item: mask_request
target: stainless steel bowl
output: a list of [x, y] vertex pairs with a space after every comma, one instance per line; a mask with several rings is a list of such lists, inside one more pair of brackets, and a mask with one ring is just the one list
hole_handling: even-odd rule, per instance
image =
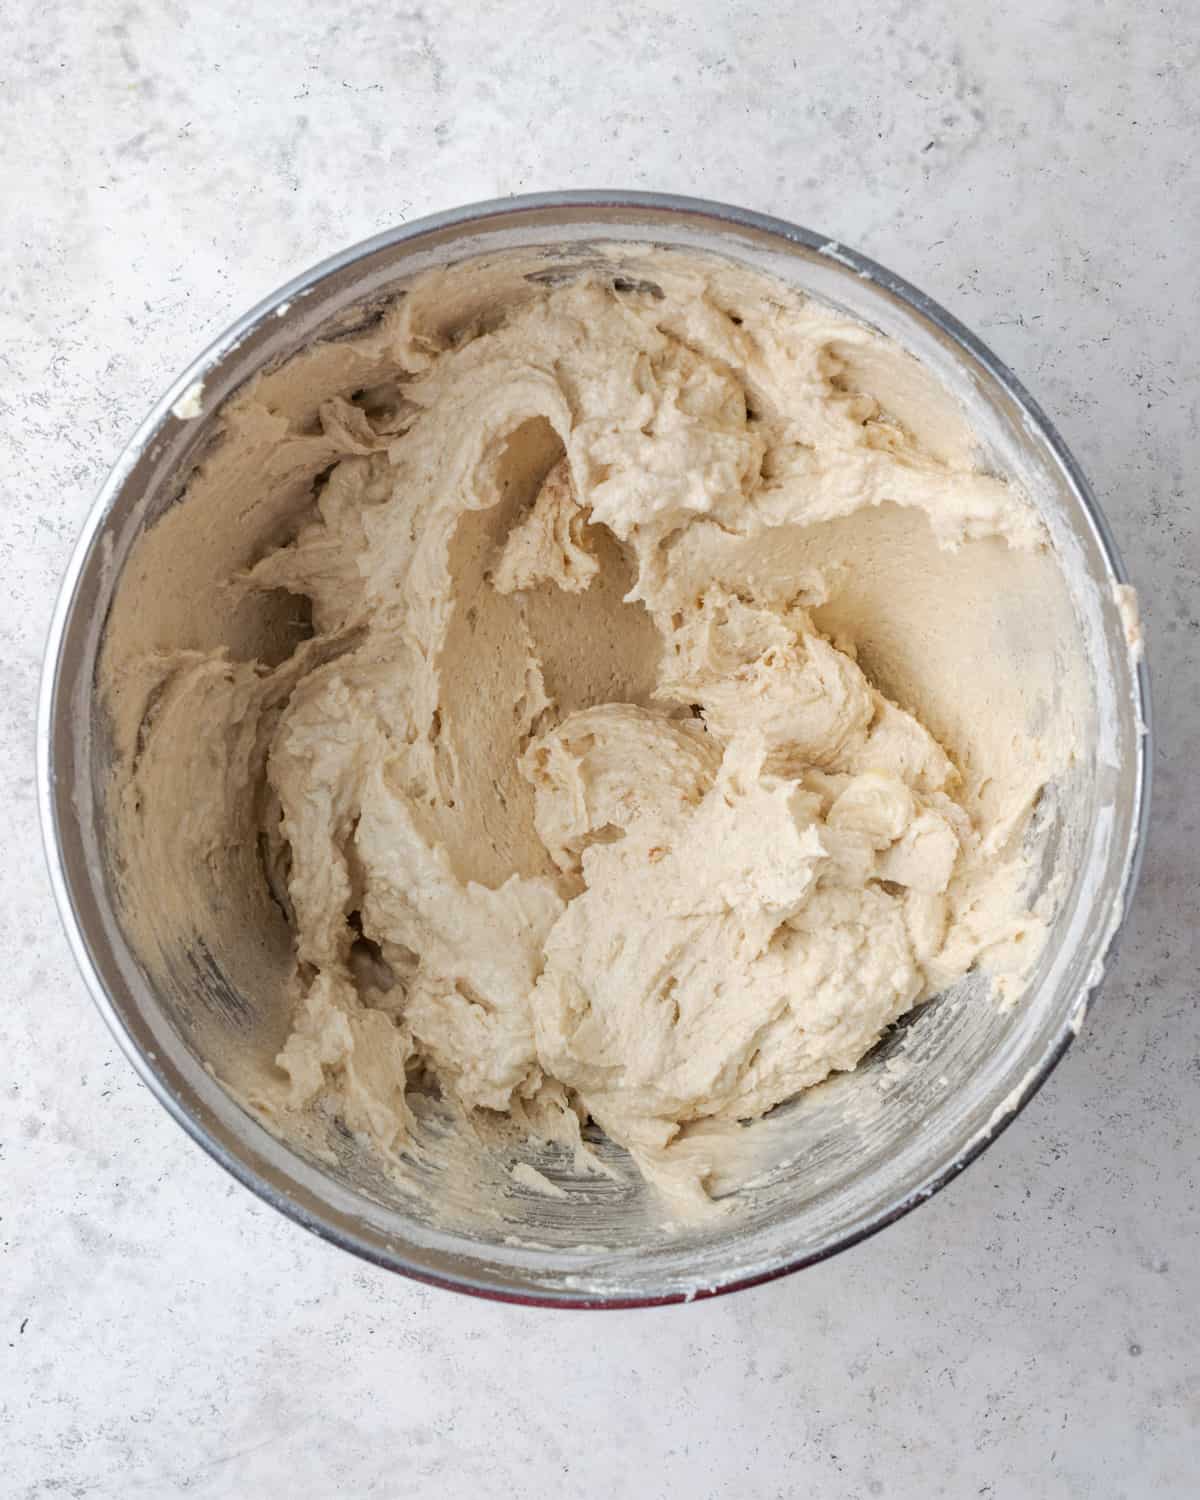
[[[901, 279], [834, 241], [762, 215], [691, 199], [632, 193], [559, 193], [480, 204], [404, 225], [344, 252], [294, 280], [239, 320], [183, 373], [135, 433], [98, 496], [66, 575], [48, 641], [38, 729], [40, 800], [52, 882], [68, 936], [96, 1002], [142, 1078], [183, 1127], [242, 1183], [317, 1234], [387, 1268], [451, 1288], [516, 1301], [587, 1307], [644, 1305], [715, 1294], [784, 1274], [859, 1241], [932, 1195], [985, 1148], [1046, 1078], [1081, 1026], [1133, 888], [1149, 802], [1148, 682], [1127, 641], [1115, 589], [1125, 576], [1107, 529], [1080, 470], [1049, 422], [1007, 369], [958, 322]], [[351, 1155], [334, 1167], [273, 1136], [241, 1108], [206, 1066], [204, 1036], [220, 1025], [201, 986], [189, 995], [150, 982], [115, 907], [103, 833], [106, 751], [94, 680], [106, 616], [136, 538], [176, 499], [222, 400], [257, 372], [321, 337], [355, 327], [419, 272], [473, 255], [532, 249], [561, 271], [596, 243], [647, 243], [732, 257], [782, 279], [883, 331], [920, 358], [968, 406], [996, 470], [1018, 476], [1046, 519], [1063, 566], [1090, 674], [1092, 738], [1069, 795], [1073, 876], [1035, 979], [1022, 1003], [1008, 1010], [950, 994], [920, 1010], [857, 1070], [775, 1113], [771, 1164], [734, 1216], [690, 1230], [657, 1220], [629, 1175], [594, 1211], [514, 1196], [505, 1216], [461, 1229], [441, 1229]], [[184, 421], [172, 411], [203, 381], [205, 418]], [[902, 1048], [908, 1067], [890, 1065]]]

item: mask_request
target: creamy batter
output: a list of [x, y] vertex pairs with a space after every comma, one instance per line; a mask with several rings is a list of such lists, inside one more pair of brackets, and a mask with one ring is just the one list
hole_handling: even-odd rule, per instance
[[[130, 890], [160, 890], [153, 941], [251, 888], [241, 973], [276, 973], [282, 956], [264, 912], [273, 904], [288, 916], [290, 998], [273, 1069], [249, 1093], [277, 1119], [330, 1109], [387, 1155], [410, 1141], [412, 1088], [435, 1089], [466, 1115], [498, 1111], [540, 1136], [571, 1140], [590, 1117], [676, 1202], [706, 1205], [711, 1139], [860, 1060], [893, 1021], [982, 962], [1002, 990], [1038, 950], [1046, 912], [1029, 910], [1026, 826], [1042, 786], [1071, 756], [1068, 739], [1044, 732], [1046, 689], [1029, 648], [948, 672], [954, 630], [988, 615], [992, 590], [1045, 564], [1043, 531], [1024, 497], [978, 468], [970, 433], [948, 399], [913, 361], [878, 336], [783, 288], [732, 267], [650, 260], [652, 281], [616, 277], [601, 263], [559, 286], [531, 280], [497, 301], [484, 275], [429, 275], [368, 336], [311, 351], [241, 395], [225, 413], [225, 441], [132, 560], [105, 667], [118, 751], [119, 836]], [[178, 518], [210, 503], [212, 532]]]

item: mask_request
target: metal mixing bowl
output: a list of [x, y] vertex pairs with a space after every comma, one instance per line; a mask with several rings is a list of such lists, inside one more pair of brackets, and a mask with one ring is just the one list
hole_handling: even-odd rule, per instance
[[[714, 1294], [795, 1270], [864, 1238], [930, 1196], [977, 1156], [1033, 1094], [1077, 1034], [1132, 891], [1146, 818], [1149, 766], [1147, 679], [1127, 641], [1115, 590], [1124, 575], [1111, 538], [1080, 471], [1050, 423], [1005, 367], [963, 327], [909, 284], [854, 252], [791, 224], [711, 203], [644, 193], [566, 193], [509, 199], [440, 214], [377, 236], [302, 275], [240, 319], [181, 375], [134, 435], [102, 489], [67, 571], [48, 642], [38, 730], [40, 801], [53, 886], [70, 941], [98, 1006], [144, 1081], [184, 1128], [240, 1181], [315, 1233], [390, 1269], [456, 1289], [513, 1300], [572, 1306], [642, 1305]], [[629, 1171], [590, 1207], [516, 1194], [498, 1216], [451, 1230], [416, 1212], [351, 1151], [334, 1166], [276, 1138], [246, 1113], [204, 1064], [213, 1029], [228, 1025], [202, 984], [189, 993], [150, 982], [116, 908], [104, 834], [106, 746], [94, 682], [105, 620], [134, 541], [179, 496], [182, 480], [212, 434], [219, 403], [258, 371], [321, 337], [359, 325], [416, 273], [478, 254], [543, 249], [556, 274], [600, 243], [644, 243], [729, 256], [781, 278], [887, 334], [920, 358], [967, 407], [995, 471], [1016, 476], [1041, 510], [1061, 559], [1089, 675], [1091, 738], [1065, 799], [1071, 875], [1037, 974], [1021, 1003], [1006, 1010], [967, 988], [933, 1001], [888, 1037], [861, 1068], [783, 1108], [767, 1122], [774, 1142], [769, 1166], [735, 1215], [688, 1230], [657, 1219]], [[205, 416], [184, 421], [173, 411], [197, 381], [203, 381]]]

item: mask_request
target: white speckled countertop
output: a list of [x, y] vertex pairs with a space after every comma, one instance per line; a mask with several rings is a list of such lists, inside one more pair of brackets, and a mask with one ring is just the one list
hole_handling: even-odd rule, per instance
[[[830, 7], [695, 3], [570, 4], [345, 5], [11, 0], [0, 53], [0, 478], [0, 790], [5, 810], [0, 892], [0, 1491], [7, 1497], [225, 1497], [627, 1495], [820, 1500], [1194, 1496], [1200, 1448], [1200, 772], [1200, 540], [1195, 248], [1200, 241], [1200, 21], [1188, 2], [842, 0]], [[94, 491], [128, 433], [180, 366], [237, 313], [308, 263], [398, 220], [482, 197], [572, 185], [655, 188], [727, 199], [798, 220], [863, 249], [925, 288], [989, 340], [1047, 407], [1092, 478], [1143, 599], [1157, 702], [1156, 812], [1146, 870], [1120, 955], [1080, 1042], [1016, 1125], [946, 1193], [872, 1241], [800, 1276], [715, 1302], [637, 1314], [557, 1314], [486, 1305], [401, 1282], [318, 1242], [252, 1198], [196, 1149], [135, 1080], [84, 993], [50, 902], [36, 824], [32, 753], [35, 686], [53, 591]]]

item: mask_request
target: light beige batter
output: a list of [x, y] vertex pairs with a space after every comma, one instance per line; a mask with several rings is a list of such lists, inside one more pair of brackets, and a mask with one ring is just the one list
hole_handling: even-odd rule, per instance
[[[704, 1206], [714, 1123], [747, 1121], [863, 1057], [891, 1022], [983, 961], [1002, 984], [1036, 953], [1045, 916], [1028, 910], [1023, 836], [1040, 788], [1071, 754], [1065, 737], [1039, 733], [1047, 696], [1027, 641], [955, 675], [948, 636], [989, 618], [991, 591], [1045, 564], [1041, 527], [1023, 497], [976, 469], [970, 435], [953, 405], [914, 362], [874, 334], [747, 272], [650, 258], [653, 283], [616, 278], [602, 265], [560, 287], [527, 282], [496, 305], [484, 273], [429, 276], [369, 336], [312, 350], [242, 395], [225, 414], [226, 440], [131, 562], [105, 665], [118, 749], [119, 835], [129, 889], [164, 891], [150, 936], [167, 954], [166, 908], [178, 926], [252, 888], [241, 975], [274, 974], [283, 958], [268, 916], [270, 886], [295, 933], [291, 1012], [273, 1075], [249, 1092], [278, 1118], [329, 1107], [386, 1153], [403, 1150], [412, 1128], [407, 1092], [431, 1081], [463, 1110], [511, 1113], [535, 1133], [570, 1139], [590, 1116], [676, 1201]], [[304, 600], [311, 601], [312, 635], [296, 644]]]

